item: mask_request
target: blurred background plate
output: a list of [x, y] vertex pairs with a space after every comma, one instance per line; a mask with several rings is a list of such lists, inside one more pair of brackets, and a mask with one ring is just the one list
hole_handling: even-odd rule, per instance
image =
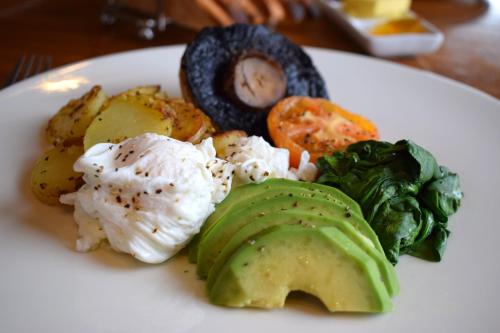
[[328, 84], [332, 99], [354, 112], [362, 114], [376, 122], [384, 140], [393, 141], [403, 138], [410, 138], [430, 150], [442, 164], [459, 173], [465, 195], [462, 208], [450, 219], [452, 233], [443, 262], [435, 264], [404, 256], [397, 267], [402, 292], [395, 300], [395, 311], [382, 315], [362, 315], [328, 314], [315, 299], [293, 294], [284, 309], [269, 311], [227, 309], [209, 305], [204, 292], [204, 283], [195, 277], [195, 267], [182, 255], [161, 265], [147, 265], [104, 248], [84, 255], [73, 251], [76, 232], [71, 211], [58, 207], [46, 207], [36, 202], [28, 190], [28, 176], [34, 161], [42, 149], [42, 131], [49, 117], [70, 99], [79, 96], [94, 84], [101, 84], [108, 93], [115, 93], [137, 85], [159, 83], [172, 95], [179, 95], [178, 68], [184, 45], [135, 51], [83, 61], [42, 74], [0, 91], [0, 149], [2, 156], [0, 167], [0, 332], [94, 332], [212, 332], [219, 331], [292, 333], [297, 332], [495, 332], [499, 323], [496, 313], [500, 305], [500, 265], [496, 257], [499, 233], [498, 212], [500, 173], [500, 101], [462, 84], [428, 73], [365, 57], [311, 48], [307, 49]]
[[377, 18], [363, 19], [350, 16], [342, 10], [341, 2], [329, 0], [321, 0], [321, 8], [328, 17], [334, 22], [340, 26], [370, 54], [380, 57], [409, 56], [432, 53], [439, 49], [443, 42], [444, 36], [442, 32], [429, 22], [419, 17], [416, 13], [411, 11], [406, 14], [406, 20], [413, 20], [413, 25], [419, 24], [424, 31], [416, 33], [403, 32], [380, 36], [374, 35], [371, 31], [376, 27], [396, 20], [384, 18]]

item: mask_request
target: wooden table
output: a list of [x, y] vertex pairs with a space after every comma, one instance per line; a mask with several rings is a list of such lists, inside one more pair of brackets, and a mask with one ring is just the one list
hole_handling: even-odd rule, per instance
[[[0, 38], [2, 42], [0, 62], [0, 81], [5, 79], [22, 53], [52, 54], [54, 65], [58, 66], [96, 56], [121, 51], [160, 45], [186, 43], [193, 38], [196, 32], [174, 25], [168, 26], [166, 31], [153, 41], [144, 41], [135, 37], [135, 32], [129, 25], [119, 24], [111, 28], [103, 27], [98, 20], [103, 4], [101, 0], [3, 0], [0, 6]], [[482, 4], [466, 5], [457, 0], [414, 0], [413, 9], [444, 31], [446, 39], [442, 48], [434, 54], [416, 57], [389, 59], [392, 61], [434, 72], [460, 81], [500, 98], [500, 0], [491, 0], [489, 7]], [[315, 20], [310, 19], [298, 24], [284, 24], [277, 29], [288, 36], [297, 43], [359, 53], [364, 53], [347, 35], [323, 17]]]

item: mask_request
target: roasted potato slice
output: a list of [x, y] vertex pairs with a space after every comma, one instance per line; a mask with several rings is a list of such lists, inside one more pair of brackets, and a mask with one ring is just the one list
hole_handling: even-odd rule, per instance
[[120, 94], [121, 95], [127, 95], [131, 96], [138, 95], [148, 95], [153, 96], [157, 93], [159, 93], [161, 89], [161, 85], [147, 85], [145, 86], [138, 86], [134, 88], [128, 90]]
[[161, 86], [159, 85], [148, 85], [144, 86], [138, 86], [134, 88], [128, 90], [119, 94], [119, 96], [133, 96], [146, 95], [151, 97], [160, 98], [168, 98], [168, 96], [165, 92], [161, 91]]
[[57, 146], [45, 152], [37, 161], [31, 175], [31, 189], [37, 199], [44, 203], [53, 205], [58, 203], [60, 195], [76, 191], [83, 183], [82, 174], [73, 171], [73, 166], [75, 162], [83, 153], [83, 146], [73, 146], [67, 147]]
[[122, 94], [115, 97], [111, 98], [87, 129], [84, 139], [84, 149], [86, 150], [98, 143], [118, 143], [128, 138], [133, 137], [149, 132], [170, 136], [174, 121], [174, 117], [163, 98], [156, 98], [152, 96], [141, 94], [134, 95]]
[[175, 115], [175, 118], [171, 137], [181, 141], [188, 141], [194, 143], [198, 143], [203, 139], [211, 135], [215, 130], [209, 117], [191, 104], [181, 99], [167, 99], [167, 105]]
[[221, 158], [225, 158], [227, 156], [226, 152], [228, 147], [235, 144], [239, 139], [243, 137], [247, 137], [246, 132], [239, 130], [230, 130], [232, 131], [227, 131], [219, 133], [213, 136], [213, 143], [216, 150], [217, 157]]
[[74, 99], [60, 109], [50, 120], [46, 131], [49, 142], [55, 145], [60, 145], [64, 143], [66, 145], [77, 144], [81, 144], [86, 130], [107, 99], [106, 95], [100, 86], [94, 86], [91, 90], [78, 99]]
[[116, 96], [115, 97], [115, 98], [126, 97], [124, 98], [129, 98], [135, 96], [145, 96], [153, 98], [162, 99], [167, 99], [169, 98], [167, 93], [163, 91], [161, 91], [161, 86], [159, 85], [147, 85], [145, 86], [138, 86], [136, 87], [123, 92]]

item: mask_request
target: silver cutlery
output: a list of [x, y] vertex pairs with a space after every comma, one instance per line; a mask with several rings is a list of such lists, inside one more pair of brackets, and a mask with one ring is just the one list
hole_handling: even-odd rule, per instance
[[25, 79], [37, 74], [42, 73], [50, 69], [52, 64], [52, 57], [49, 55], [23, 54], [19, 59], [8, 78], [7, 79], [4, 84], [4, 88]]

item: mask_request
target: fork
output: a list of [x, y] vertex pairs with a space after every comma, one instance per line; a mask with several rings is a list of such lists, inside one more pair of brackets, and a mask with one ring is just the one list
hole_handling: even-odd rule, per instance
[[52, 57], [49, 55], [40, 55], [32, 54], [28, 55], [22, 54], [4, 84], [4, 88], [25, 79], [37, 74], [44, 72], [50, 69], [52, 64]]

